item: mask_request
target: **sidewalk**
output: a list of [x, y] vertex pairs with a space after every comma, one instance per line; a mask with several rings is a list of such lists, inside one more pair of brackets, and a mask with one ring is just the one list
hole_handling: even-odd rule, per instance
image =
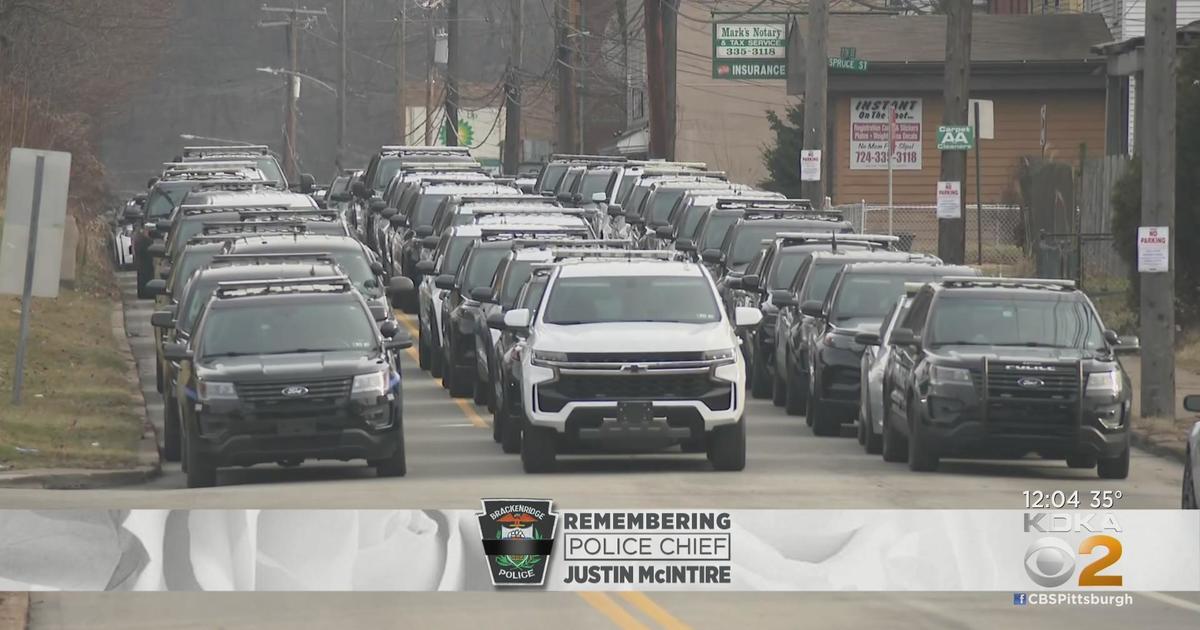
[[1174, 419], [1143, 419], [1140, 410], [1140, 389], [1141, 371], [1140, 356], [1121, 357], [1122, 363], [1129, 375], [1134, 388], [1133, 405], [1134, 422], [1133, 427], [1134, 445], [1148, 451], [1181, 460], [1185, 457], [1187, 438], [1193, 425], [1198, 419], [1196, 414], [1185, 410], [1182, 403], [1183, 397], [1190, 394], [1200, 394], [1200, 374], [1181, 368], [1176, 368], [1176, 410]]
[[[60, 490], [77, 489], [95, 489], [143, 483], [161, 475], [161, 462], [158, 437], [159, 429], [152, 420], [153, 416], [146, 402], [146, 391], [138, 385], [143, 394], [141, 404], [135, 406], [134, 412], [142, 417], [143, 431], [138, 447], [138, 464], [135, 468], [108, 470], [64, 469], [31, 469], [0, 473], [0, 487], [17, 488], [34, 488]], [[137, 363], [131, 348], [132, 341], [127, 333], [127, 315], [125, 305], [117, 303], [113, 305], [111, 316], [112, 333], [118, 341], [122, 358], [126, 362], [129, 381], [135, 384], [140, 383]], [[145, 333], [135, 328], [134, 336]], [[145, 325], [148, 329], [147, 313]]]
[[0, 592], [0, 630], [26, 630], [28, 623], [30, 598], [28, 593], [18, 592]]

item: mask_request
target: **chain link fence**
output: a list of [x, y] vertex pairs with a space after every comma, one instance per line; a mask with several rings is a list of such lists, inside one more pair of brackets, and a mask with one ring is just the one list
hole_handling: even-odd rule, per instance
[[[997, 271], [1013, 273], [1029, 267], [1029, 258], [1025, 252], [1026, 234], [1024, 217], [1021, 207], [1014, 205], [984, 204], [981, 212], [978, 205], [970, 204], [964, 207], [966, 239], [965, 258], [967, 263], [993, 268]], [[878, 234], [894, 234], [901, 238], [901, 245], [907, 250], [921, 253], [938, 254], [938, 222], [935, 205], [910, 205], [892, 206], [861, 203], [834, 207], [860, 232]]]

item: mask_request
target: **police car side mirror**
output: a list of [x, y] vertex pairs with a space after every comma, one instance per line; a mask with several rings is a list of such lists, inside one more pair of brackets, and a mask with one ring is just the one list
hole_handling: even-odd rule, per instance
[[745, 275], [740, 278], [741, 288], [753, 290], [759, 288], [761, 280], [759, 276], [755, 275]]
[[756, 326], [762, 321], [763, 317], [761, 310], [749, 307], [736, 307], [734, 321], [736, 327], [741, 328], [748, 328]]
[[881, 343], [881, 339], [879, 333], [871, 332], [862, 332], [855, 335], [854, 339], [855, 343], [865, 346], [879, 346]]
[[469, 293], [469, 297], [473, 300], [480, 302], [490, 302], [493, 300], [494, 294], [492, 287], [482, 286], [473, 288]]
[[360, 180], [354, 180], [351, 185], [351, 191], [353, 195], [362, 199], [366, 199], [371, 196], [364, 182]]
[[166, 280], [160, 278], [148, 281], [145, 286], [147, 292], [154, 296], [162, 295], [166, 293]]
[[167, 309], [154, 312], [151, 316], [150, 322], [152, 327], [162, 329], [168, 329], [174, 327], [175, 323], [175, 314], [174, 309]]
[[372, 199], [369, 204], [369, 208], [371, 212], [377, 213], [381, 213], [386, 207], [386, 203], [381, 199]]
[[431, 273], [435, 270], [435, 265], [433, 261], [427, 260], [422, 260], [417, 262], [415, 267], [416, 271], [424, 275], [427, 275]]
[[771, 303], [778, 308], [788, 307], [797, 305], [797, 301], [795, 297], [790, 291], [781, 289], [773, 291], [771, 295]]
[[592, 194], [591, 199], [590, 197], [591, 202], [599, 204], [607, 201], [606, 193], [602, 192], [597, 192]]
[[433, 227], [428, 225], [423, 225], [415, 228], [414, 233], [417, 238], [423, 238], [428, 237], [433, 235]]
[[823, 317], [824, 313], [823, 302], [816, 300], [810, 300], [803, 303], [800, 308], [802, 314], [811, 317], [818, 318]]
[[720, 263], [722, 260], [722, 255], [720, 249], [707, 249], [702, 252], [701, 257], [704, 262], [711, 263]]
[[388, 285], [388, 292], [393, 299], [398, 299], [414, 291], [415, 287], [413, 282], [410, 278], [403, 276], [397, 276], [390, 279]]
[[385, 342], [384, 347], [388, 350], [405, 350], [411, 348], [413, 345], [413, 341], [411, 335], [405, 331], [397, 331], [396, 335]]
[[559, 202], [566, 203], [572, 203], [575, 199], [575, 195], [571, 193], [567, 192], [557, 194], [556, 198]]
[[675, 244], [675, 249], [679, 251], [687, 252], [691, 252], [695, 250], [693, 239], [683, 238], [677, 240]]
[[513, 331], [523, 331], [528, 329], [531, 325], [532, 315], [529, 309], [515, 309], [504, 313], [503, 320], [506, 330]]
[[496, 312], [487, 317], [487, 324], [490, 329], [502, 331], [508, 330], [505, 321], [505, 313]]
[[382, 217], [389, 219], [397, 215], [398, 211], [396, 208], [387, 207], [383, 209], [380, 213]]
[[623, 216], [624, 212], [622, 206], [619, 204], [610, 204], [606, 210], [607, 214], [611, 217], [618, 217]]
[[914, 331], [908, 328], [897, 328], [892, 331], [890, 339], [890, 344], [898, 346], [913, 346], [917, 344], [917, 339]]
[[655, 234], [660, 238], [668, 239], [673, 236], [673, 230], [672, 226], [666, 225], [664, 226], [660, 226], [655, 229]]
[[439, 241], [437, 236], [430, 235], [425, 237], [421, 239], [421, 244], [423, 248], [428, 249], [433, 249], [437, 248]]
[[398, 215], [394, 215], [389, 218], [389, 222], [393, 228], [400, 228], [404, 227], [407, 223], [405, 217]]
[[450, 274], [443, 274], [436, 277], [434, 281], [435, 287], [442, 290], [453, 290], [455, 283], [455, 276]]
[[192, 354], [188, 349], [186, 345], [181, 343], [170, 343], [164, 345], [163, 352], [164, 359], [175, 362], [189, 360], [192, 358]]

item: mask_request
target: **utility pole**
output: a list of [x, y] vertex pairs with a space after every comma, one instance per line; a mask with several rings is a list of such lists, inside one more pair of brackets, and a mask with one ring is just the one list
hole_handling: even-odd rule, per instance
[[433, 145], [435, 120], [434, 115], [434, 98], [436, 55], [436, 32], [434, 20], [434, 9], [430, 8], [426, 16], [427, 25], [426, 36], [426, 58], [426, 84], [425, 101], [424, 146]]
[[301, 9], [297, 6], [287, 7], [274, 7], [264, 6], [260, 9], [265, 13], [286, 15], [286, 21], [268, 22], [259, 21], [258, 27], [263, 28], [282, 26], [286, 28], [287, 40], [288, 70], [286, 74], [285, 137], [285, 171], [290, 181], [298, 182], [300, 173], [297, 143], [298, 131], [298, 100], [300, 87], [299, 64], [299, 31], [302, 16], [305, 21], [313, 19], [317, 16], [327, 16], [325, 9], [317, 10]]
[[1176, 4], [1174, 0], [1148, 0], [1146, 4], [1146, 36], [1143, 77], [1146, 98], [1139, 101], [1144, 117], [1138, 142], [1142, 163], [1142, 207], [1141, 226], [1166, 229], [1168, 252], [1168, 270], [1164, 272], [1140, 272], [1140, 313], [1142, 346], [1141, 415], [1145, 417], [1175, 417], [1175, 361], [1174, 357], [1175, 323], [1174, 301], [1176, 270], [1175, 190], [1176, 182], [1176, 81], [1174, 70], [1176, 54]]
[[523, 59], [523, 0], [509, 0], [510, 8], [510, 57], [506, 74], [505, 133], [503, 156], [503, 173], [517, 175], [521, 159], [522, 139], [521, 113], [522, 101], [520, 70]]
[[346, 121], [347, 117], [346, 106], [347, 102], [348, 60], [347, 52], [349, 35], [348, 30], [348, 21], [347, 0], [341, 0], [340, 7], [339, 52], [338, 91], [337, 100], [337, 148], [336, 165], [338, 169], [344, 168], [346, 145]]
[[447, 45], [446, 100], [445, 107], [447, 130], [447, 146], [459, 146], [459, 114], [460, 96], [458, 88], [459, 70], [459, 13], [458, 0], [446, 0], [447, 18]]
[[649, 121], [650, 125], [649, 158], [666, 158], [669, 154], [669, 119], [665, 65], [664, 36], [662, 5], [663, 0], [644, 0], [643, 8], [645, 35], [647, 89], [650, 111]]
[[576, 145], [579, 153], [586, 153], [584, 103], [587, 80], [587, 68], [586, 45], [587, 41], [586, 28], [586, 22], [582, 0], [574, 0], [573, 21], [576, 40], [575, 53], [574, 55], [577, 79], [574, 92], [573, 107], [575, 118], [578, 124], [577, 129]]
[[574, 111], [575, 79], [570, 44], [571, 4], [573, 0], [557, 0], [555, 7], [555, 17], [557, 37], [556, 55], [557, 75], [556, 105], [557, 115], [557, 137], [556, 148], [559, 153], [574, 153], [575, 120]]
[[[973, 8], [970, 2], [951, 1], [943, 3], [946, 13], [946, 48], [944, 72], [943, 124], [949, 126], [962, 126], [968, 123], [971, 34]], [[959, 151], [942, 151], [941, 158], [940, 181], [959, 183], [960, 199], [960, 217], [938, 220], [938, 254], [947, 264], [965, 264], [965, 194], [967, 174], [967, 152]]]
[[397, 21], [397, 43], [395, 63], [396, 69], [396, 128], [398, 139], [398, 144], [403, 145], [407, 144], [408, 128], [407, 122], [406, 87], [407, 80], [406, 69], [407, 10], [406, 5], [407, 0], [400, 0]]
[[676, 143], [678, 126], [677, 119], [678, 112], [677, 87], [678, 57], [678, 35], [680, 0], [665, 0], [666, 9], [662, 16], [664, 39], [664, 70], [667, 119], [666, 127], [667, 133], [665, 158], [672, 161], [676, 158]]
[[808, 27], [805, 54], [805, 81], [803, 149], [821, 151], [822, 173], [819, 181], [802, 182], [802, 194], [818, 208], [824, 208], [825, 195], [825, 173], [829, 171], [826, 153], [824, 149], [827, 132], [827, 115], [826, 111], [827, 97], [828, 63], [827, 43], [829, 10], [829, 0], [811, 0], [809, 4]]

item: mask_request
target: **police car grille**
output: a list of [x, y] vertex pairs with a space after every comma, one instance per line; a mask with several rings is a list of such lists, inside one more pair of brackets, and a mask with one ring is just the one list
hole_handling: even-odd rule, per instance
[[[240, 383], [235, 385], [240, 399], [246, 402], [260, 404], [283, 404], [303, 401], [307, 404], [322, 401], [331, 402], [348, 397], [352, 378], [338, 378], [336, 379], [323, 379], [276, 381], [268, 382]], [[284, 395], [283, 390], [293, 387], [303, 387], [308, 391], [300, 395]]]

